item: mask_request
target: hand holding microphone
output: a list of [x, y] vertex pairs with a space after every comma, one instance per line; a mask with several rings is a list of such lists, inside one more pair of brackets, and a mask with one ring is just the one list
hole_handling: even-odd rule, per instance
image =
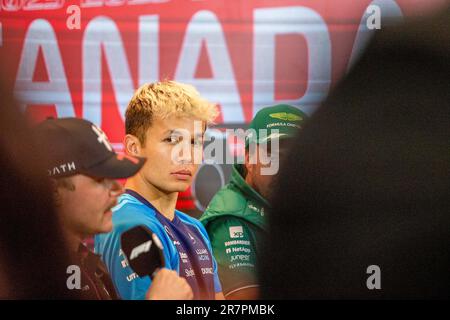
[[167, 269], [161, 269], [156, 275], [153, 279], [152, 284], [146, 294], [146, 300], [193, 300], [193, 293], [191, 288], [187, 282], [184, 278], [178, 276], [177, 272]]
[[193, 299], [193, 294], [192, 290], [187, 282], [184, 278], [179, 277], [175, 271], [163, 268], [165, 264], [163, 252], [163, 247], [157, 236], [146, 227], [141, 225], [128, 230], [121, 235], [121, 246], [130, 266], [139, 277], [150, 276], [152, 279], [152, 284], [146, 294], [146, 300], [189, 300]]

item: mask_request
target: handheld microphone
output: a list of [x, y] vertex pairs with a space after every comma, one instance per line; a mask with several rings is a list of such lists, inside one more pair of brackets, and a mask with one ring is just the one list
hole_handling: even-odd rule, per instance
[[143, 277], [148, 275], [152, 278], [157, 270], [165, 266], [165, 261], [163, 251], [163, 247], [158, 237], [146, 227], [142, 225], [131, 228], [121, 235], [121, 246], [123, 251], [130, 266], [139, 277]]

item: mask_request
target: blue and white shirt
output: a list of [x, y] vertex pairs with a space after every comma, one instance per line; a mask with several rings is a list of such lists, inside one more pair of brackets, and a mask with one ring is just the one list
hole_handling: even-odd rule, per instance
[[119, 199], [118, 205], [113, 208], [113, 229], [111, 233], [96, 235], [95, 240], [95, 252], [100, 254], [110, 273], [115, 287], [122, 299], [144, 299], [151, 282], [150, 276], [141, 278], [129, 267], [120, 246], [120, 235], [131, 228], [140, 225], [144, 225], [157, 235], [163, 245], [166, 268], [177, 271], [179, 275], [185, 278], [193, 290], [194, 299], [215, 299], [215, 294], [222, 291], [217, 271], [217, 264], [212, 254], [212, 249], [208, 235], [202, 224], [197, 220], [177, 210], [172, 221], [163, 216], [153, 205], [137, 193], [128, 189]]

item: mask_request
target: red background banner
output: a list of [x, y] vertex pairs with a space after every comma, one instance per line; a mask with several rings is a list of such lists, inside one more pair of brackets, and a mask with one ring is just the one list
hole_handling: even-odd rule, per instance
[[[375, 5], [380, 8], [381, 28], [390, 23], [392, 17], [398, 20], [442, 6], [449, 2], [444, 0], [341, 0], [337, 1], [275, 0], [88, 0], [74, 1], [52, 0], [2, 0], [0, 10], [0, 52], [6, 69], [2, 72], [14, 89], [26, 115], [35, 122], [50, 116], [77, 116], [93, 121], [104, 130], [116, 148], [120, 149], [124, 133], [123, 113], [135, 89], [143, 83], [169, 78], [195, 85], [204, 96], [219, 105], [222, 113], [216, 122], [224, 126], [248, 123], [259, 108], [278, 102], [287, 102], [298, 106], [308, 113], [312, 113], [331, 88], [346, 72], [373, 32], [368, 25], [372, 15], [369, 6]], [[69, 29], [68, 23], [73, 15], [66, 10], [72, 4], [80, 8], [80, 29]]]

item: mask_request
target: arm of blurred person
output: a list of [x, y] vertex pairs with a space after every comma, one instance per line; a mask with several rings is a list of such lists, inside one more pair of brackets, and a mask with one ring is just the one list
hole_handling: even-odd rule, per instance
[[167, 269], [160, 269], [156, 274], [149, 289], [146, 294], [146, 300], [193, 300], [193, 293], [191, 288], [185, 279], [179, 276], [175, 271]]
[[227, 300], [255, 300], [259, 299], [259, 288], [257, 287], [249, 287], [247, 288], [239, 288], [232, 292], [227, 295]]
[[[208, 224], [207, 228], [213, 250], [214, 256], [218, 265], [219, 277], [222, 285], [223, 295], [227, 300], [254, 300], [258, 299], [259, 293], [259, 287], [256, 269], [256, 242], [251, 231], [249, 226], [240, 219], [227, 216], [223, 218], [218, 219]], [[239, 238], [231, 238], [230, 231], [230, 227], [242, 227], [243, 231]]]

